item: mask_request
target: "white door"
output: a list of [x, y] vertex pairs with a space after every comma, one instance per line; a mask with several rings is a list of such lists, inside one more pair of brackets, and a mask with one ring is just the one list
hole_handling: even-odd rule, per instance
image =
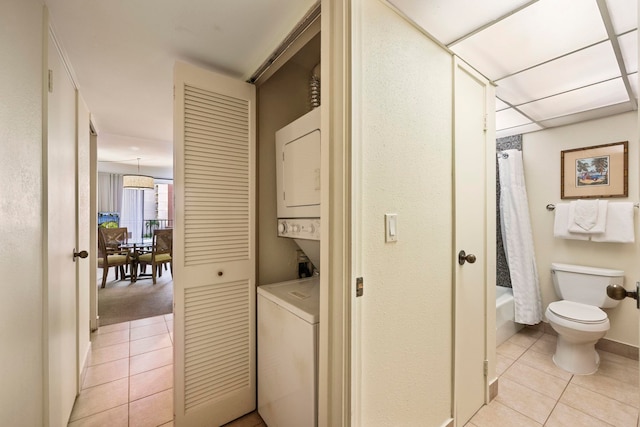
[[73, 259], [73, 251], [76, 245], [76, 92], [53, 40], [49, 36], [48, 51], [48, 61], [51, 78], [47, 100], [47, 140], [45, 146], [45, 167], [46, 204], [44, 219], [46, 225], [45, 270], [46, 278], [45, 283], [45, 382], [46, 386], [45, 407], [49, 427], [66, 426], [78, 391], [77, 330], [76, 268]]
[[[487, 189], [488, 183], [486, 178], [488, 133], [486, 128], [487, 100], [492, 89], [485, 79], [456, 58], [454, 77], [454, 129], [455, 173], [455, 333], [455, 417], [457, 426], [463, 426], [485, 402], [486, 378], [485, 370], [486, 352], [486, 318], [487, 270], [490, 266], [489, 258], [494, 255], [487, 253], [486, 239], [494, 239], [495, 235], [487, 236]], [[460, 264], [458, 257], [461, 250], [468, 256]]]
[[174, 187], [175, 191], [174, 264], [174, 406], [176, 425], [221, 425], [255, 409], [256, 405], [255, 306], [255, 86], [182, 63], [177, 63], [174, 70]]

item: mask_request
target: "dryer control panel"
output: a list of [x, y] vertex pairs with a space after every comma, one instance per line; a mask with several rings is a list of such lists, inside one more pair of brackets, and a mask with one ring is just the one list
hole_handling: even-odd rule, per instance
[[320, 240], [320, 219], [316, 218], [287, 218], [283, 219], [278, 219], [278, 236], [290, 238], [314, 240]]

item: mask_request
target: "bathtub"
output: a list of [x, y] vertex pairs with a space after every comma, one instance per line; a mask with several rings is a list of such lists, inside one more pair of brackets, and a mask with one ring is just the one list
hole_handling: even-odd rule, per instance
[[512, 290], [513, 289], [501, 286], [496, 286], [496, 345], [498, 346], [507, 340], [524, 326], [514, 322], [514, 302]]

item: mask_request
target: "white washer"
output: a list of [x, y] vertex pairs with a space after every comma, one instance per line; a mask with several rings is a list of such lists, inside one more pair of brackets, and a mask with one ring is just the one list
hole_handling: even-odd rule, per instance
[[258, 287], [258, 345], [258, 412], [269, 427], [317, 427], [317, 385], [319, 306], [319, 277], [307, 278], [272, 284]]

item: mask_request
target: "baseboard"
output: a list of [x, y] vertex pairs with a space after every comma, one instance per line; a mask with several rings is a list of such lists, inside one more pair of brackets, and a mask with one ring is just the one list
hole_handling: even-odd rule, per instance
[[489, 402], [490, 402], [497, 397], [499, 388], [499, 378], [495, 378], [493, 382], [490, 383], [489, 388]]
[[441, 425], [443, 426], [440, 427], [453, 427], [454, 425], [454, 419], [449, 419], [448, 421]]
[[84, 382], [89, 364], [89, 359], [92, 349], [92, 343], [93, 342], [89, 341], [89, 345], [87, 346], [87, 350], [85, 355], [84, 356], [84, 360], [82, 364], [82, 368], [80, 372], [80, 383], [79, 385], [81, 389], [81, 387]]

